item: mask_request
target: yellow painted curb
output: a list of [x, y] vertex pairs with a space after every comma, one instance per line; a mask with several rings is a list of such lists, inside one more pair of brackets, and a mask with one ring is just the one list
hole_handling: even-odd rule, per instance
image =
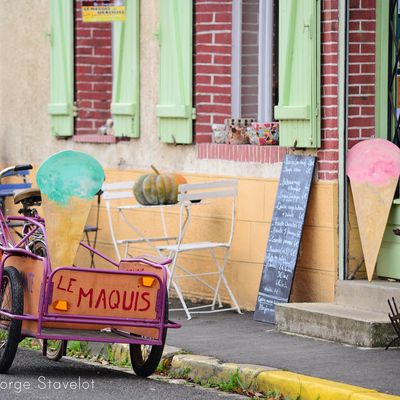
[[351, 400], [395, 400], [395, 399], [399, 400], [400, 396], [397, 396], [380, 393], [376, 392], [377, 393], [360, 393], [354, 394], [351, 398]]
[[266, 392], [274, 390], [279, 392], [286, 396], [289, 396], [295, 399], [300, 396], [302, 400], [350, 400], [397, 399], [400, 397], [381, 394], [373, 390], [326, 380], [284, 371], [269, 371], [260, 373], [257, 378], [257, 390], [261, 392]]

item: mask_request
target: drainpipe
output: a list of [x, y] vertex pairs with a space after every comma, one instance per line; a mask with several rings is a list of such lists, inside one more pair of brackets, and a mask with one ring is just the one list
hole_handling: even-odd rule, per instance
[[338, 251], [339, 267], [339, 280], [345, 280], [347, 273], [348, 239], [348, 189], [346, 171], [347, 133], [347, 105], [348, 93], [347, 89], [348, 53], [348, 0], [338, 0], [339, 8], [338, 12], [339, 16], [338, 49], [339, 54], [338, 61], [338, 148], [339, 152], [338, 189], [338, 225], [339, 233], [338, 241], [339, 247]]

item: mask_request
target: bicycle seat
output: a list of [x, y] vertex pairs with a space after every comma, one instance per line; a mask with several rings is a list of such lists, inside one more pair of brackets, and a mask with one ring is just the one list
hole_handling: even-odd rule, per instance
[[28, 188], [14, 194], [14, 204], [16, 204], [20, 203], [29, 205], [40, 204], [42, 199], [41, 198], [41, 193], [39, 189], [37, 188]]

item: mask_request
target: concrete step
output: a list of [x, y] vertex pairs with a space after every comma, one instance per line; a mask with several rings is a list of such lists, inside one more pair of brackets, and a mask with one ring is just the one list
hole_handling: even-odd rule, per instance
[[373, 280], [371, 283], [366, 280], [348, 280], [344, 281], [336, 281], [335, 299], [334, 303], [362, 310], [380, 312], [388, 314], [389, 310], [387, 299], [394, 297], [399, 305], [400, 303], [400, 282], [392, 282], [380, 280]]
[[356, 309], [337, 304], [329, 303], [291, 303], [276, 305], [276, 322], [278, 330], [292, 333], [299, 334], [362, 347], [385, 347], [395, 336], [393, 328], [390, 323], [387, 313], [374, 312]]

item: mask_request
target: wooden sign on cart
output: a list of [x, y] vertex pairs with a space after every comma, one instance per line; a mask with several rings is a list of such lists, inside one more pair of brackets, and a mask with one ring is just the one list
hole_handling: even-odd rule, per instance
[[275, 323], [275, 304], [288, 302], [291, 290], [304, 222], [315, 165], [316, 158], [312, 156], [286, 155], [282, 167], [269, 236], [257, 301], [256, 309], [254, 315], [254, 320], [271, 323]]

